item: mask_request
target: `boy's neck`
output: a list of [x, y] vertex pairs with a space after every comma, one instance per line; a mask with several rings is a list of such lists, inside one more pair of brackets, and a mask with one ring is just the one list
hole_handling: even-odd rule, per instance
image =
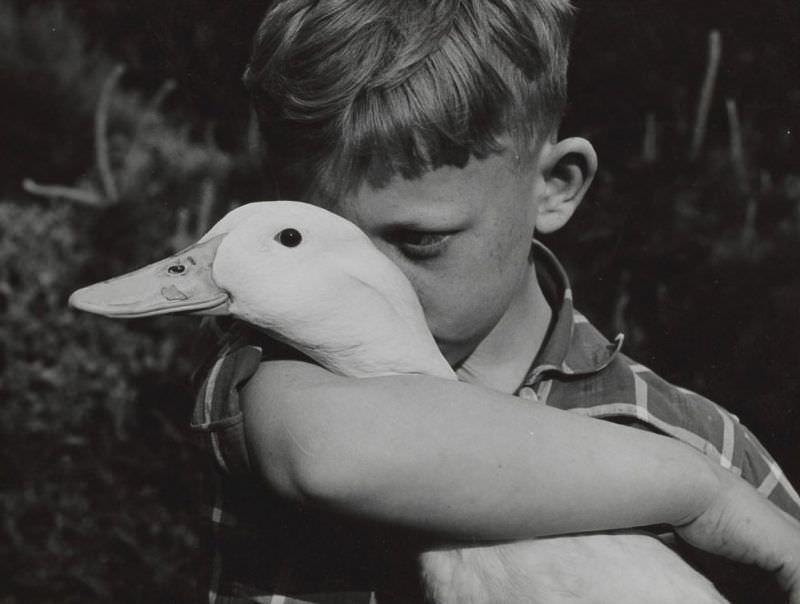
[[460, 380], [481, 385], [505, 393], [514, 393], [520, 386], [544, 342], [552, 317], [552, 310], [545, 298], [532, 265], [507, 310], [492, 330], [460, 365], [456, 372]]

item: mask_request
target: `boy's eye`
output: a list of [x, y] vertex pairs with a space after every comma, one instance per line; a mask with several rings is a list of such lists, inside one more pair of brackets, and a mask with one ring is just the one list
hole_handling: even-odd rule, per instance
[[423, 259], [432, 258], [438, 255], [442, 252], [453, 233], [451, 232], [437, 232], [417, 230], [403, 228], [392, 231], [389, 235], [388, 239], [394, 245], [404, 254], [411, 259]]

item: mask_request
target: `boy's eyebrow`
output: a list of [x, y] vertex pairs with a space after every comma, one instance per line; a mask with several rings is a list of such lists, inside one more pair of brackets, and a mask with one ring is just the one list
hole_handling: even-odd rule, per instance
[[459, 229], [451, 225], [437, 225], [428, 223], [422, 220], [406, 220], [408, 221], [391, 222], [384, 224], [379, 227], [381, 231], [389, 232], [402, 231], [418, 231], [445, 232], [453, 232]]
[[400, 203], [394, 203], [383, 212], [379, 211], [371, 215], [371, 220], [367, 216], [363, 217], [375, 227], [382, 230], [396, 230], [400, 229], [417, 230], [453, 230], [466, 225], [469, 221], [472, 214], [471, 207], [465, 207], [455, 199], [442, 198], [435, 194], [428, 196], [410, 195]]
[[406, 231], [419, 231], [449, 233], [460, 231], [468, 226], [469, 216], [465, 213], [444, 212], [440, 214], [432, 213], [425, 213], [424, 215], [379, 219], [373, 224], [373, 229], [378, 232], [387, 233]]

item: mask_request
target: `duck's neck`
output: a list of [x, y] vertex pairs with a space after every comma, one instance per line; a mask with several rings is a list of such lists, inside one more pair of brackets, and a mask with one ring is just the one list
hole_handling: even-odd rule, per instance
[[424, 330], [399, 320], [387, 324], [371, 323], [366, 319], [357, 324], [345, 325], [340, 323], [341, 330], [329, 330], [322, 337], [318, 333], [310, 336], [296, 333], [279, 336], [300, 351], [331, 371], [344, 376], [362, 378], [401, 374], [422, 374], [456, 380], [454, 372], [438, 349], [426, 326]]
[[412, 289], [412, 297], [388, 298], [378, 289], [359, 288], [340, 298], [327, 301], [325, 305], [319, 305], [311, 311], [301, 312], [294, 317], [284, 317], [280, 325], [260, 323], [260, 327], [278, 339], [287, 343], [328, 369], [338, 374], [358, 378], [397, 374], [422, 374], [456, 380], [455, 373], [440, 352], [427, 326], [422, 309]]

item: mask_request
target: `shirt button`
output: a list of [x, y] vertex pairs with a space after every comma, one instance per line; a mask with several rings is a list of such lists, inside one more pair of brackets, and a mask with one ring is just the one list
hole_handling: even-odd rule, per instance
[[539, 400], [537, 395], [533, 388], [526, 386], [519, 390], [519, 396], [527, 400], [530, 400], [535, 402]]

